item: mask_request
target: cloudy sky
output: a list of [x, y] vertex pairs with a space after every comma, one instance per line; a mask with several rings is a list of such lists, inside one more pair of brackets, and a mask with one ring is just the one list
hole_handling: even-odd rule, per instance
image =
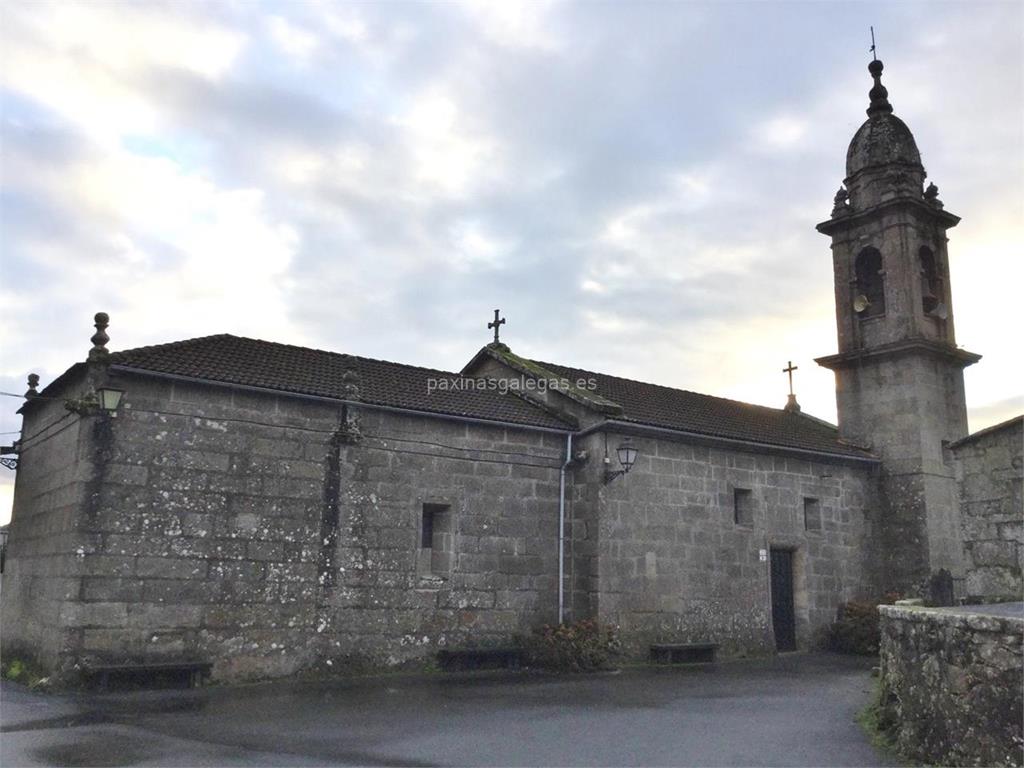
[[[485, 326], [496, 306], [509, 318], [502, 337], [519, 354], [773, 406], [786, 401], [785, 361], [796, 362], [798, 396], [806, 411], [834, 420], [833, 377], [811, 360], [836, 349], [830, 254], [827, 239], [815, 232], [843, 176], [846, 146], [867, 108], [869, 25], [874, 24], [894, 111], [909, 124], [948, 209], [964, 218], [950, 242], [958, 342], [986, 358], [966, 373], [972, 430], [1024, 411], [1019, 340], [1024, 168], [1022, 75], [1024, 8], [1019, 2], [416, 3], [228, 2], [4, 3], [0, 8], [2, 163], [0, 390], [21, 393], [32, 370], [46, 383], [87, 353], [93, 313], [110, 312], [111, 350], [225, 332], [455, 370], [490, 338]], [[0, 398], [2, 442], [20, 427], [15, 398]], [[0, 522], [8, 515], [12, 473], [0, 469]]]

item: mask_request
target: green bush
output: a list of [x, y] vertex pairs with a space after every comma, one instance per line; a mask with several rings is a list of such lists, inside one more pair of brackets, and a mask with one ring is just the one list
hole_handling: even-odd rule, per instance
[[535, 631], [528, 644], [531, 665], [555, 671], [570, 672], [593, 671], [608, 668], [612, 658], [619, 648], [619, 644], [615, 628], [601, 626], [593, 620], [584, 620], [555, 626], [546, 625]]
[[827, 634], [827, 644], [830, 650], [842, 653], [858, 655], [878, 655], [880, 645], [879, 613], [877, 608], [878, 604], [892, 604], [897, 596], [893, 594], [888, 594], [876, 601], [860, 600], [850, 601], [841, 605], [837, 612], [837, 620], [829, 628]]
[[49, 681], [43, 677], [36, 666], [24, 658], [20, 658], [16, 657], [5, 659], [0, 668], [0, 677], [7, 680], [34, 688]]

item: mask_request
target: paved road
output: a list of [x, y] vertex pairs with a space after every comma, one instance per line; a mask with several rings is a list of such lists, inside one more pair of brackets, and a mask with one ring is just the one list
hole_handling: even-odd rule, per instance
[[642, 669], [588, 676], [383, 677], [325, 683], [279, 683], [240, 687], [63, 698], [33, 694], [8, 686], [3, 689], [1, 762], [5, 767], [25, 765], [342, 765], [789, 766], [874, 766], [891, 764], [871, 747], [853, 718], [866, 701], [871, 682], [866, 662], [837, 656], [795, 654], [772, 659], [687, 668]]

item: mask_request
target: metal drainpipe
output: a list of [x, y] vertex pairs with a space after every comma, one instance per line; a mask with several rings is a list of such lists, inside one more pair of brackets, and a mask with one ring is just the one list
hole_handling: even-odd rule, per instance
[[560, 477], [559, 518], [558, 551], [558, 618], [559, 624], [564, 624], [565, 594], [564, 584], [565, 570], [564, 557], [565, 545], [565, 504], [566, 482], [566, 471], [572, 460], [572, 433], [567, 435], [565, 463], [561, 466]]

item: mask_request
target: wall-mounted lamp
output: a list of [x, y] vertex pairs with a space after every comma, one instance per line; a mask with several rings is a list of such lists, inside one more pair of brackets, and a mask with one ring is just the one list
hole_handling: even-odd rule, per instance
[[631, 470], [634, 465], [639, 452], [631, 443], [630, 438], [625, 438], [616, 450], [617, 457], [622, 469], [613, 471], [606, 467], [610, 462], [607, 456], [605, 458], [606, 465], [604, 482], [609, 483], [616, 478], [626, 474]]
[[116, 412], [125, 390], [107, 387], [103, 387], [96, 390], [100, 407], [111, 416], [116, 416]]
[[18, 463], [18, 455], [19, 448], [16, 440], [13, 445], [0, 447], [0, 465], [11, 470], [16, 470]]

